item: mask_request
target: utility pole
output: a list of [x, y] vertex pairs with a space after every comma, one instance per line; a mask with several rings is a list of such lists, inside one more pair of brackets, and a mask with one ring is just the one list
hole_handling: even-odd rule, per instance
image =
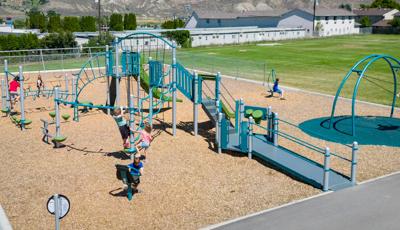
[[101, 0], [94, 0], [98, 2], [98, 30], [99, 36], [98, 34], [99, 43], [101, 40]]
[[313, 23], [312, 32], [312, 36], [314, 36], [315, 31], [315, 27], [316, 11], [316, 7], [318, 4], [317, 0], [314, 0], [313, 9]]

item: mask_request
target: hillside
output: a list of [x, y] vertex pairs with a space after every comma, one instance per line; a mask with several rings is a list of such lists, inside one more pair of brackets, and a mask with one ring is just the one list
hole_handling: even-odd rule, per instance
[[[183, 16], [191, 10], [185, 10], [185, 6], [194, 9], [206, 9], [219, 10], [231, 12], [233, 11], [254, 10], [265, 10], [279, 8], [312, 7], [312, 0], [101, 0], [102, 6], [102, 12], [109, 15], [113, 12], [134, 12], [145, 18], [161, 18], [170, 17], [174, 15]], [[97, 5], [94, 0], [46, 0], [40, 7], [43, 11], [54, 10], [64, 15], [95, 15], [97, 11]], [[24, 9], [29, 9], [29, 5], [25, 5], [30, 1], [12, 0], [5, 0], [0, 7], [0, 13], [12, 12], [19, 8], [22, 15]], [[373, 0], [320, 0], [320, 5], [327, 7], [337, 7], [343, 3], [348, 3], [353, 5], [353, 7], [357, 7], [361, 4], [369, 4]]]

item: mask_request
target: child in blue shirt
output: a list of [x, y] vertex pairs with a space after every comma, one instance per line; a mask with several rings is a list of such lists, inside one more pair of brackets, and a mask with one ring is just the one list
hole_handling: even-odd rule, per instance
[[115, 108], [113, 112], [113, 118], [117, 124], [119, 128], [120, 133], [123, 141], [123, 144], [124, 148], [129, 148], [130, 142], [129, 144], [130, 129], [127, 122], [126, 118], [124, 117], [124, 113], [123, 109], [119, 108]]
[[274, 83], [273, 90], [273, 92], [279, 93], [281, 101], [282, 100], [284, 100], [284, 92], [279, 86], [279, 80], [281, 79], [277, 78], [276, 79]]
[[133, 163], [128, 165], [129, 170], [133, 178], [133, 190], [134, 192], [138, 192], [138, 190], [137, 188], [140, 183], [140, 176], [142, 176], [143, 175], [144, 167], [143, 163], [141, 161], [141, 156], [138, 152], [134, 157]]

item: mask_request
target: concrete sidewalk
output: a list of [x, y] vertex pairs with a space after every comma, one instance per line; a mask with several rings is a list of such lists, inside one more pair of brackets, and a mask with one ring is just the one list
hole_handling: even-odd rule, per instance
[[374, 229], [396, 230], [400, 229], [400, 172], [392, 175], [353, 187], [290, 205], [270, 211], [266, 211], [257, 215], [252, 215], [247, 218], [240, 218], [236, 221], [230, 221], [213, 226], [207, 227], [206, 229], [265, 229], [272, 230], [276, 229], [285, 230], [289, 230], [293, 229], [300, 230], [318, 230], [322, 229], [326, 230], [349, 229]]

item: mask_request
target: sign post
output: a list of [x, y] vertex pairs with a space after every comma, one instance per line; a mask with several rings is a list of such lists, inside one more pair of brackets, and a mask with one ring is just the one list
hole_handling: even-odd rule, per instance
[[50, 214], [55, 215], [55, 229], [58, 230], [60, 229], [60, 220], [67, 215], [70, 209], [70, 203], [69, 199], [65, 196], [61, 194], [55, 194], [49, 198], [47, 202], [47, 209]]

